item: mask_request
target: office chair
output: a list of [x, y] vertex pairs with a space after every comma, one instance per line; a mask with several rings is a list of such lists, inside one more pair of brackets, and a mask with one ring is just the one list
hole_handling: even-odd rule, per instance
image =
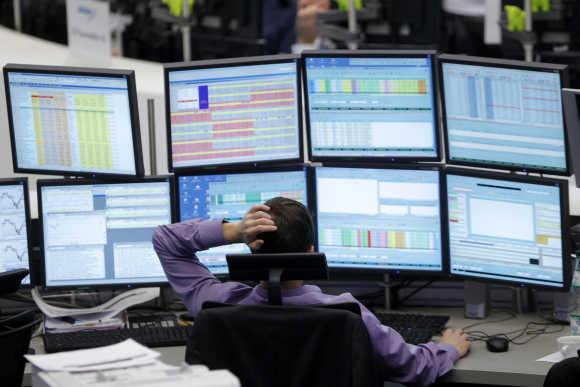
[[335, 386], [344, 387], [383, 386], [377, 371], [377, 364], [366, 328], [359, 315], [348, 310], [358, 304], [312, 307], [257, 305], [204, 305], [204, 309], [198, 314], [186, 351], [186, 362], [190, 364], [203, 364], [212, 369], [228, 369], [240, 379], [242, 386], [263, 387]]
[[327, 277], [325, 254], [266, 254], [227, 255], [230, 279], [268, 279], [268, 291], [269, 305], [232, 305], [206, 302], [197, 317], [186, 351], [186, 362], [190, 364], [203, 364], [212, 369], [228, 369], [239, 378], [243, 386], [262, 387], [335, 386], [339, 387], [382, 386], [383, 382], [379, 377], [374, 352], [365, 326], [361, 318], [358, 304], [347, 304], [316, 306], [283, 306], [279, 281], [302, 278], [309, 279]]
[[550, 368], [543, 385], [545, 387], [575, 387], [580, 385], [580, 350], [577, 357], [569, 358], [555, 364]]
[[[0, 351], [0, 379], [2, 386], [17, 387], [21, 387], [25, 363], [24, 355], [28, 352], [32, 329], [39, 322], [34, 320], [34, 310], [28, 310], [11, 316], [4, 316], [0, 313]], [[19, 269], [0, 273], [0, 296], [6, 294], [13, 293], [18, 289], [23, 278], [29, 274], [28, 269]]]

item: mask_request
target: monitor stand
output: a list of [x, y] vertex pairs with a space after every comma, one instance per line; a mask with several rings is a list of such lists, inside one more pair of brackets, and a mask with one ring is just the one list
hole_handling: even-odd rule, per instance
[[488, 285], [480, 282], [470, 281], [464, 281], [464, 298], [465, 302], [464, 307], [464, 314], [466, 318], [479, 319], [483, 319], [487, 317], [489, 313], [489, 290]]
[[384, 294], [384, 302], [385, 300], [384, 306], [385, 310], [391, 310], [392, 308], [392, 292], [391, 288], [390, 275], [387, 273], [385, 273], [383, 278]]

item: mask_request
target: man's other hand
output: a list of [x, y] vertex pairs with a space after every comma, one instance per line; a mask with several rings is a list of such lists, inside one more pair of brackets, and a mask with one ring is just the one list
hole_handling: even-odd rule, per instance
[[438, 342], [449, 344], [453, 346], [458, 350], [459, 354], [459, 358], [465, 357], [469, 350], [471, 344], [468, 340], [467, 334], [465, 334], [462, 330], [458, 329], [446, 329], [443, 333], [441, 338]]

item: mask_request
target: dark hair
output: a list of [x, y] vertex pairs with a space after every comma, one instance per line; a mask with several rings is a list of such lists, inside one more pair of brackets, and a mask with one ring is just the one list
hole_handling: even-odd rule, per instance
[[261, 248], [256, 253], [280, 253], [307, 252], [311, 245], [314, 245], [314, 228], [312, 219], [308, 210], [303, 204], [294, 200], [282, 197], [275, 197], [264, 203], [271, 208], [269, 212], [277, 227], [277, 231], [262, 233], [256, 237], [265, 241]]

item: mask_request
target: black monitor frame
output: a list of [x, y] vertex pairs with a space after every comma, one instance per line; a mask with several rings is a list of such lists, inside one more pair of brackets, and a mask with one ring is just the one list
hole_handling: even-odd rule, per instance
[[39, 285], [43, 288], [49, 290], [64, 290], [87, 289], [127, 289], [140, 287], [163, 286], [168, 284], [168, 281], [135, 283], [127, 282], [122, 282], [111, 284], [99, 284], [56, 286], [48, 286], [46, 279], [46, 264], [44, 232], [42, 192], [42, 187], [59, 186], [92, 185], [106, 185], [119, 184], [142, 183], [167, 182], [169, 187], [169, 191], [171, 215], [171, 223], [175, 222], [176, 218], [173, 176], [168, 175], [166, 176], [148, 176], [143, 178], [137, 179], [107, 180], [81, 179], [76, 180], [58, 179], [37, 180], [38, 213], [39, 219], [40, 258], [40, 281]]
[[318, 215], [316, 175], [316, 171], [320, 168], [368, 169], [395, 170], [424, 171], [436, 171], [439, 179], [439, 212], [441, 247], [441, 270], [435, 270], [388, 269], [383, 267], [371, 268], [345, 267], [334, 267], [329, 265], [329, 271], [332, 278], [351, 278], [355, 279], [366, 278], [379, 279], [378, 275], [388, 274], [397, 277], [403, 276], [416, 277], [444, 278], [448, 276], [449, 270], [448, 248], [446, 244], [448, 240], [448, 227], [443, 214], [444, 209], [443, 202], [445, 195], [442, 166], [438, 164], [426, 163], [414, 165], [404, 164], [395, 164], [379, 166], [366, 163], [362, 164], [344, 163], [325, 163], [322, 167], [313, 168], [313, 194], [312, 196], [314, 213], [313, 218], [315, 225], [315, 251], [319, 251], [318, 230]]
[[35, 260], [32, 259], [33, 247], [31, 241], [32, 236], [31, 225], [30, 205], [29, 200], [28, 179], [25, 177], [18, 177], [16, 178], [4, 178], [0, 179], [0, 186], [15, 185], [22, 185], [23, 191], [23, 196], [25, 212], [25, 219], [27, 232], [28, 266], [30, 283], [22, 285], [22, 287], [28, 287], [36, 285], [38, 282], [38, 280], [34, 274], [36, 274], [32, 267], [31, 263]]
[[[489, 283], [500, 283], [517, 287], [525, 287], [542, 289], [554, 291], [565, 291], [569, 288], [571, 280], [571, 257], [569, 233], [569, 213], [568, 184], [567, 180], [548, 178], [542, 178], [528, 175], [510, 174], [503, 172], [478, 170], [455, 167], [448, 167], [443, 173], [443, 183], [445, 191], [443, 201], [445, 214], [443, 220], [448, 231], [445, 243], [447, 251], [449, 273], [452, 278], [458, 278], [475, 281]], [[447, 176], [452, 175], [470, 177], [503, 180], [510, 182], [534, 184], [548, 186], [558, 186], [560, 194], [560, 202], [561, 208], [560, 212], [562, 251], [563, 283], [561, 287], [538, 284], [506, 279], [506, 280], [499, 279], [464, 275], [451, 272], [450, 232], [449, 226], [448, 191]]]
[[[10, 133], [13, 167], [15, 173], [30, 173], [50, 175], [69, 176], [79, 176], [91, 178], [129, 178], [140, 177], [144, 175], [144, 171], [139, 118], [135, 76], [135, 72], [131, 70], [103, 69], [56, 66], [47, 66], [23, 64], [6, 64], [3, 69], [9, 127]], [[12, 112], [12, 105], [8, 75], [10, 72], [17, 72], [60, 75], [74, 75], [100, 77], [114, 77], [126, 80], [128, 89], [128, 99], [132, 133], [135, 174], [125, 174], [78, 171], [63, 171], [27, 168], [22, 168], [18, 164], [14, 123]]]
[[[169, 63], [163, 65], [164, 77], [165, 112], [166, 126], [167, 146], [168, 168], [169, 172], [182, 173], [197, 173], [209, 169], [217, 167], [237, 167], [244, 166], [248, 168], [253, 168], [274, 165], [289, 164], [303, 162], [304, 158], [302, 107], [302, 93], [300, 76], [300, 56], [296, 55], [274, 55], [270, 56], [260, 56], [184, 62]], [[262, 160], [247, 162], [221, 163], [176, 167], [173, 165], [171, 114], [169, 86], [169, 73], [175, 71], [182, 71], [208, 69], [262, 65], [281, 63], [292, 63], [294, 60], [296, 67], [296, 98], [298, 125], [297, 129], [298, 141], [298, 156], [294, 158], [270, 160]]]
[[[439, 85], [438, 75], [437, 71], [438, 63], [437, 51], [433, 50], [307, 50], [302, 53], [302, 75], [304, 95], [304, 105], [307, 139], [308, 137], [308, 159], [314, 162], [337, 162], [376, 163], [376, 165], [388, 164], [413, 163], [421, 161], [437, 162], [441, 160], [441, 145], [439, 99], [438, 93]], [[366, 157], [352, 156], [315, 156], [312, 147], [312, 131], [310, 123], [310, 113], [306, 58], [424, 58], [428, 56], [431, 60], [432, 94], [434, 110], [434, 138], [436, 150], [436, 156], [430, 157], [398, 156], [393, 157], [387, 156]]]
[[570, 176], [570, 150], [566, 134], [567, 130], [563, 111], [562, 118], [565, 146], [566, 171], [556, 171], [552, 169], [531, 168], [526, 166], [506, 165], [490, 162], [474, 162], [451, 159], [449, 145], [449, 139], [445, 98], [445, 89], [443, 73], [443, 64], [448, 63], [495, 68], [522, 70], [541, 72], [556, 73], [560, 74], [560, 88], [565, 88], [568, 84], [568, 79], [567, 66], [553, 64], [500, 59], [468, 56], [464, 55], [439, 54], [438, 68], [440, 83], [441, 117], [443, 128], [445, 151], [445, 162], [450, 165], [460, 165], [514, 171], [566, 176]]
[[[564, 89], [562, 92], [562, 98], [567, 130], [567, 138], [570, 150], [569, 155], [571, 163], [571, 170], [570, 172], [575, 174], [576, 187], [580, 189], [580, 157], [577, 153], [580, 149], [580, 90], [572, 89]], [[573, 152], [577, 149], [576, 153]]]

